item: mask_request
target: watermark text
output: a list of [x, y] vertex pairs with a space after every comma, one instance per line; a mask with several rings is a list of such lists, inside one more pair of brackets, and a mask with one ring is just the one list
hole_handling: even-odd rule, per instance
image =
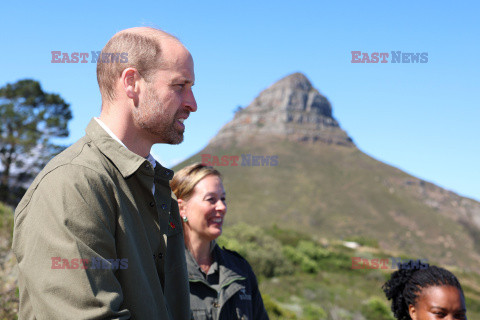
[[52, 264], [50, 269], [112, 269], [110, 270], [127, 269], [128, 267], [128, 259], [125, 258], [121, 259], [104, 259], [100, 258], [84, 259], [75, 258], [71, 259], [63, 259], [60, 257], [51, 257]]
[[418, 53], [397, 51], [385, 52], [375, 52], [371, 53], [359, 51], [351, 51], [351, 57], [352, 55], [351, 63], [415, 63], [428, 63], [428, 52], [424, 52]]
[[354, 269], [399, 269], [400, 267], [403, 269], [424, 269], [428, 268], [428, 259], [417, 259], [417, 260], [397, 258], [394, 257], [390, 258], [381, 258], [383, 259], [375, 258], [370, 259], [359, 257], [352, 257], [352, 263], [351, 268]]
[[240, 156], [236, 155], [226, 155], [220, 156], [209, 154], [201, 154], [202, 164], [210, 166], [278, 166], [279, 160], [277, 155], [263, 155], [241, 154]]
[[52, 55], [51, 63], [89, 63], [89, 58], [91, 56], [90, 63], [97, 63], [97, 61], [104, 63], [128, 63], [128, 52], [122, 52], [112, 53], [97, 51], [91, 51], [90, 54], [87, 52], [73, 52], [71, 53], [59, 51], [51, 51], [51, 57]]

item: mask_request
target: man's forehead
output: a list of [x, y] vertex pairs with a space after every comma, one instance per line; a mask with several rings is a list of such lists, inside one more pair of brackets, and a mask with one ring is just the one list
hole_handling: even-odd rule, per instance
[[173, 65], [193, 64], [193, 60], [189, 52], [180, 42], [176, 41], [164, 41], [161, 45], [162, 54], [161, 55], [163, 60]]
[[164, 67], [160, 68], [157, 72], [158, 77], [169, 83], [187, 83], [194, 84], [195, 78], [194, 72], [192, 68], [184, 68], [186, 67], [181, 68], [173, 66], [168, 67]]
[[173, 80], [178, 80], [182, 81], [187, 80], [190, 82], [194, 82], [194, 67], [193, 60], [189, 52], [185, 49], [181, 50], [168, 50], [167, 52], [163, 52], [162, 57], [163, 61], [162, 66], [162, 70], [169, 73], [169, 77]]

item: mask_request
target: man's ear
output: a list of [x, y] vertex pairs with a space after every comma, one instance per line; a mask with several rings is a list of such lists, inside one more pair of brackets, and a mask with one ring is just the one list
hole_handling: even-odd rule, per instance
[[409, 308], [409, 313], [412, 320], [417, 320], [417, 312], [414, 306], [413, 305], [409, 305], [408, 310]]
[[[121, 78], [122, 85], [122, 89], [123, 89], [128, 98], [133, 99], [135, 103], [138, 99], [138, 96], [140, 92], [140, 82], [141, 78], [139, 73], [138, 72], [135, 68], [127, 68], [123, 70]], [[137, 105], [137, 103], [134, 104]]]

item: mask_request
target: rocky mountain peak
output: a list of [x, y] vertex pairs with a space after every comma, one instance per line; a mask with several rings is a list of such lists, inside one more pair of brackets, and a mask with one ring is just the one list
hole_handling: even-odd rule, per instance
[[308, 91], [312, 89], [312, 85], [308, 78], [302, 73], [298, 72], [296, 72], [281, 79], [272, 85], [271, 88], [284, 89], [294, 89], [299, 90]]
[[329, 101], [314, 88], [308, 78], [303, 73], [294, 73], [281, 79], [260, 93], [249, 106], [238, 110], [231, 122], [227, 123], [211, 141], [209, 145], [228, 145], [234, 142], [240, 143], [258, 139], [276, 137], [290, 140], [316, 143], [317, 142], [350, 146], [354, 146], [352, 140], [340, 127], [337, 121], [333, 118], [331, 105]]

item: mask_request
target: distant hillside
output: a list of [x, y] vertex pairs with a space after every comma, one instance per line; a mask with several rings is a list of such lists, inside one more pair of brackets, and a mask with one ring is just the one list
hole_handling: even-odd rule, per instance
[[[333, 117], [330, 104], [310, 83], [304, 75], [296, 73], [281, 80], [264, 91], [247, 107], [239, 112], [230, 123], [226, 124], [204, 149], [174, 168], [176, 170], [190, 163], [202, 160], [201, 154], [239, 157], [238, 166], [222, 166], [218, 168], [225, 176], [229, 210], [227, 224], [234, 224], [242, 220], [249, 224], [269, 227], [273, 224], [306, 232], [316, 237], [341, 238], [359, 236], [376, 239], [382, 249], [402, 251], [411, 256], [430, 259], [448, 265], [455, 265], [478, 272], [476, 266], [480, 261], [480, 203], [460, 196], [414, 177], [370, 157], [359, 150]], [[252, 155], [265, 157], [263, 166], [242, 166], [241, 156]], [[278, 165], [268, 166], [267, 156], [278, 157]]]
[[[390, 303], [386, 298], [382, 290], [382, 286], [394, 270], [392, 257], [405, 260], [413, 258], [402, 254], [394, 253], [377, 248], [377, 244], [366, 239], [357, 238], [363, 245], [359, 246], [333, 239], [314, 240], [305, 232], [283, 229], [277, 227], [267, 228], [239, 223], [234, 226], [225, 228], [223, 235], [218, 239], [218, 243], [239, 252], [250, 262], [260, 282], [259, 286], [271, 319], [334, 320], [394, 320], [390, 310]], [[480, 319], [480, 275], [472, 272], [464, 272], [456, 268], [452, 268], [462, 285], [465, 295], [469, 319]], [[352, 258], [387, 260], [381, 268], [364, 269], [352, 268]], [[437, 265], [437, 260], [431, 262]]]

